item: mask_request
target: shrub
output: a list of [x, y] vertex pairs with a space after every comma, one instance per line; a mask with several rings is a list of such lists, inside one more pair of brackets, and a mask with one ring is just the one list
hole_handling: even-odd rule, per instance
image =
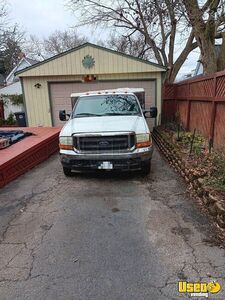
[[208, 181], [211, 181], [211, 184], [220, 190], [225, 191], [225, 154], [223, 153], [213, 153], [211, 157], [211, 173], [208, 179]]
[[8, 103], [8, 99], [10, 100], [13, 105], [22, 105], [23, 103], [23, 96], [22, 94], [18, 95], [17, 94], [11, 95], [3, 95], [2, 93], [2, 98], [4, 103], [7, 105]]
[[9, 125], [15, 125], [16, 123], [15, 117], [13, 113], [10, 113], [7, 119], [6, 120], [6, 124]]

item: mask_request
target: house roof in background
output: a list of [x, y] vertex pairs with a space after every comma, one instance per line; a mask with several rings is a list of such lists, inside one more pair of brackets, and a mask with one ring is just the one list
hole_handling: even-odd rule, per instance
[[33, 65], [39, 62], [39, 61], [26, 57], [25, 56], [26, 61], [30, 63], [30, 65]]
[[[200, 55], [198, 60], [197, 63], [196, 68], [195, 68], [193, 76], [195, 77], [201, 75], [203, 74], [199, 74], [199, 71], [201, 67], [202, 63], [201, 58], [203, 57]], [[217, 45], [213, 46], [215, 47], [216, 58], [218, 58], [221, 50], [221, 45]]]
[[13, 95], [17, 94], [18, 95], [22, 94], [22, 89], [20, 81], [17, 81], [13, 83], [6, 86], [0, 87], [0, 95]]
[[26, 61], [27, 62], [29, 66], [28, 67], [33, 65], [37, 63], [38, 63], [38, 61], [31, 59], [27, 57], [23, 57], [13, 69], [8, 75], [6, 78], [6, 83], [8, 79], [15, 73], [16, 73], [17, 68], [20, 66], [23, 61]]

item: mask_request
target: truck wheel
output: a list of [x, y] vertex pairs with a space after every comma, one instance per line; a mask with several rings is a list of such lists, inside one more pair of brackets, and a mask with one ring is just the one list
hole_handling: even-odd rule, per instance
[[147, 161], [144, 165], [143, 163], [142, 169], [143, 170], [141, 170], [143, 175], [148, 175], [150, 173], [151, 167], [151, 161], [148, 162]]
[[66, 177], [67, 176], [72, 176], [72, 172], [70, 168], [63, 167], [63, 171]]

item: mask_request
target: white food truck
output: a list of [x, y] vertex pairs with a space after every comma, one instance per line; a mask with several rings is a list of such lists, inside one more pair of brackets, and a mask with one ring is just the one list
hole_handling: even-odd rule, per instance
[[152, 154], [153, 150], [151, 134], [146, 121], [147, 117], [155, 118], [157, 115], [157, 107], [152, 107], [148, 110], [144, 110], [141, 103], [143, 100], [144, 90], [139, 88], [134, 89], [125, 88], [113, 90], [103, 90], [81, 93], [75, 93], [71, 95], [72, 107], [72, 114], [67, 114], [65, 110], [59, 112], [59, 117], [61, 121], [67, 121], [61, 131], [59, 139], [60, 153], [60, 158], [63, 168], [64, 174], [69, 177], [73, 171], [94, 170], [122, 170], [126, 171], [141, 170], [144, 174], [148, 174], [150, 170]]

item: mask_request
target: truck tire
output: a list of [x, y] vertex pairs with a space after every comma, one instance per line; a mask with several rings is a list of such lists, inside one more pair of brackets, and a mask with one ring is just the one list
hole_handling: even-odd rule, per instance
[[141, 170], [142, 174], [145, 176], [149, 174], [151, 169], [151, 161], [147, 161], [149, 162], [144, 163]]
[[70, 168], [63, 167], [63, 171], [65, 176], [72, 176], [72, 172]]

